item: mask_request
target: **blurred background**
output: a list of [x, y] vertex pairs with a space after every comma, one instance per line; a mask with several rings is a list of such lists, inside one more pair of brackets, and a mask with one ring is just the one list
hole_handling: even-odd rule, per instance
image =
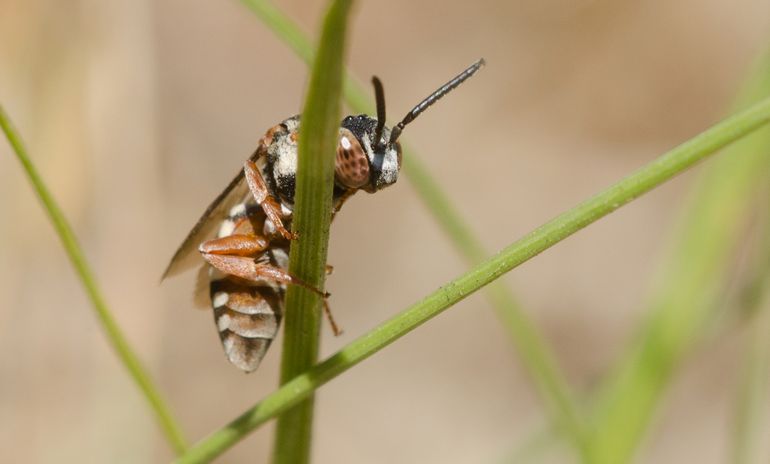
[[[72, 223], [117, 318], [165, 394], [190, 439], [198, 440], [277, 387], [280, 338], [255, 374], [245, 376], [225, 360], [210, 313], [192, 309], [193, 272], [158, 285], [158, 279], [173, 252], [207, 204], [225, 187], [266, 129], [300, 110], [306, 81], [306, 66], [238, 1], [0, 0], [0, 101], [15, 120], [39, 169]], [[363, 80], [376, 73], [384, 82], [391, 124], [427, 94], [481, 55], [489, 66], [410, 126], [404, 133], [490, 251], [497, 250], [723, 117], [752, 62], [770, 41], [770, 2], [717, 0], [412, 2], [398, 1], [358, 2], [348, 56], [349, 67]], [[166, 462], [172, 457], [144, 402], [108, 346], [88, 302], [17, 161], [3, 139], [0, 152], [0, 462]], [[498, 463], [544, 434], [548, 422], [507, 335], [482, 294], [476, 294], [321, 389], [317, 396], [315, 462], [360, 463], [423, 462]], [[634, 336], [673, 228], [696, 170], [674, 180], [515, 270], [504, 278], [551, 343], [573, 387], [589, 394]], [[468, 269], [404, 178], [398, 185], [373, 197], [362, 192], [348, 203], [333, 225], [329, 261], [336, 268], [328, 283], [335, 315], [346, 333], [337, 339], [323, 326], [323, 357]], [[727, 327], [699, 343], [667, 394], [639, 456], [639, 462], [726, 462], [743, 334], [740, 327]], [[267, 462], [272, 436], [269, 424], [226, 453], [221, 462]], [[325, 2], [289, 0], [277, 4], [314, 34]], [[540, 462], [569, 462], [567, 450], [551, 443]]]

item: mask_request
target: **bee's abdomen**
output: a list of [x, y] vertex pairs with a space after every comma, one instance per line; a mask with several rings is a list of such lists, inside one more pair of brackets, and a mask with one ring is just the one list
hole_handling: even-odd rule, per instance
[[210, 284], [210, 292], [216, 325], [227, 357], [231, 362], [244, 371], [249, 372], [256, 370], [277, 333], [282, 315], [282, 296], [279, 289], [267, 286], [255, 286], [227, 277], [217, 280], [212, 280]]

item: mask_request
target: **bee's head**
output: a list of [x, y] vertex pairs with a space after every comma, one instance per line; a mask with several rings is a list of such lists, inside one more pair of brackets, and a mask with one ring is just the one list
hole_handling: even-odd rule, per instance
[[391, 185], [396, 182], [401, 166], [401, 147], [397, 140], [391, 142], [387, 139], [391, 131], [383, 126], [380, 133], [380, 138], [378, 144], [377, 133], [378, 121], [366, 115], [347, 116], [342, 122], [340, 127], [336, 158], [335, 173], [337, 182], [346, 188], [361, 189], [371, 193]]
[[480, 59], [430, 95], [416, 106], [391, 130], [385, 126], [385, 107], [383, 86], [377, 77], [373, 77], [377, 107], [377, 119], [366, 115], [348, 116], [342, 121], [339, 133], [335, 169], [335, 179], [338, 184], [347, 189], [361, 189], [372, 193], [396, 183], [401, 166], [402, 153], [398, 139], [404, 127], [435, 102], [477, 72], [484, 64], [484, 60]]

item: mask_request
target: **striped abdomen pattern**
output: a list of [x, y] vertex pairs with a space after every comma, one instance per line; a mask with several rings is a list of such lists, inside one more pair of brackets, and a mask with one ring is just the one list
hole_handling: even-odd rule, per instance
[[[231, 362], [244, 371], [249, 372], [256, 370], [278, 331], [281, 322], [285, 285], [272, 282], [255, 282], [224, 274], [210, 266], [210, 294], [216, 326], [226, 355]], [[266, 218], [260, 207], [253, 203], [240, 203], [231, 209], [229, 216], [223, 221], [218, 234], [219, 238], [235, 234], [252, 235], [264, 233]], [[284, 246], [273, 246], [251, 257], [258, 262], [286, 268], [288, 260], [288, 244]]]

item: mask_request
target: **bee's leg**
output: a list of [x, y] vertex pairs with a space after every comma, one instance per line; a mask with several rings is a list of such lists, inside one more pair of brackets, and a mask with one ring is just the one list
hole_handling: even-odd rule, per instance
[[330, 294], [322, 291], [293, 276], [283, 269], [273, 265], [257, 263], [253, 258], [242, 256], [217, 254], [202, 252], [202, 257], [212, 266], [223, 273], [256, 282], [264, 281], [274, 283], [297, 285], [317, 294], [323, 298], [324, 311], [336, 337], [342, 333], [334, 320], [327, 300]]
[[267, 216], [275, 226], [276, 230], [287, 240], [293, 240], [298, 238], [297, 234], [291, 232], [284, 227], [282, 220], [282, 215], [280, 206], [274, 197], [269, 194], [266, 183], [254, 162], [248, 159], [244, 166], [244, 173], [250, 190], [256, 201], [261, 207]]
[[340, 336], [343, 332], [337, 325], [335, 321], [331, 312], [330, 306], [327, 298], [324, 298], [323, 301], [324, 312], [335, 336]]
[[201, 253], [202, 257], [212, 266], [223, 273], [251, 281], [289, 284], [301, 286], [325, 298], [329, 298], [329, 294], [318, 289], [293, 276], [283, 269], [279, 267], [268, 264], [257, 263], [254, 258], [234, 255], [228, 255], [209, 253]]
[[267, 249], [269, 245], [269, 241], [265, 238], [261, 236], [238, 234], [228, 236], [209, 240], [204, 242], [199, 245], [199, 252], [203, 254], [244, 256], [252, 256]]
[[337, 212], [339, 212], [345, 202], [351, 197], [359, 190], [356, 189], [348, 189], [348, 190], [344, 192], [340, 198], [338, 199], [336, 204], [334, 208], [333, 215], [336, 215]]

